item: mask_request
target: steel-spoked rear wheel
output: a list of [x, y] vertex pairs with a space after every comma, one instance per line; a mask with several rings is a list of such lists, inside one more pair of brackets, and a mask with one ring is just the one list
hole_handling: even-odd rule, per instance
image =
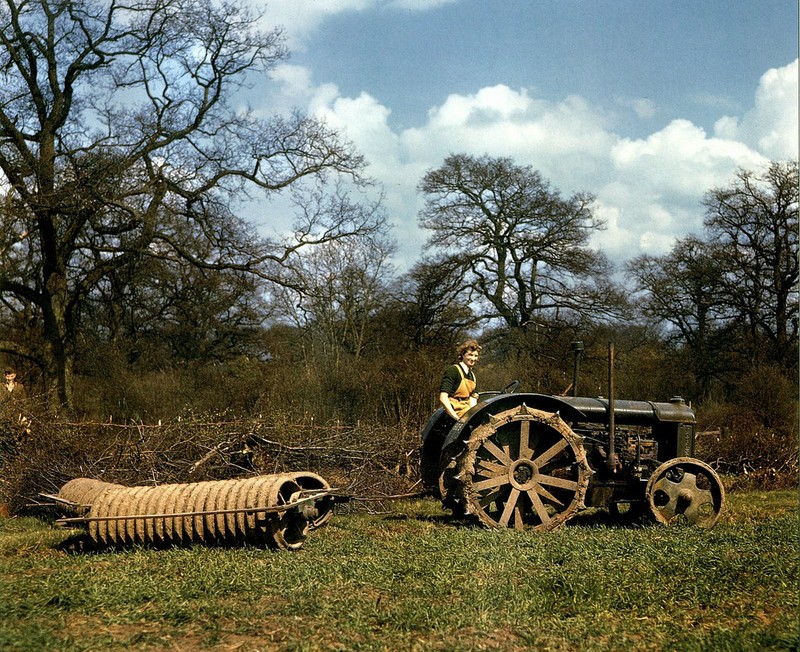
[[462, 483], [467, 512], [474, 514], [484, 524], [492, 528], [512, 527], [516, 529], [551, 530], [562, 525], [584, 507], [584, 501], [591, 473], [581, 440], [557, 414], [527, 408], [524, 404], [494, 416], [471, 433], [465, 455], [460, 459], [458, 479]]

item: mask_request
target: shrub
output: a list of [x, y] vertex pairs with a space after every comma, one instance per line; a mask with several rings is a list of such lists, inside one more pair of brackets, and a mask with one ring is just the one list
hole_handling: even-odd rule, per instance
[[742, 379], [733, 402], [713, 403], [701, 407], [698, 411], [698, 455], [707, 460], [720, 472], [732, 476], [726, 483], [733, 488], [743, 487], [764, 488], [796, 486], [798, 475], [798, 404], [796, 387], [773, 367], [760, 367]]
[[323, 476], [334, 486], [353, 494], [392, 494], [409, 492], [417, 479], [417, 433], [386, 428], [360, 428], [333, 423], [293, 422], [279, 413], [266, 418], [230, 419], [222, 415], [190, 415], [155, 425], [52, 421], [34, 421], [27, 436], [7, 436], [0, 454], [0, 502], [15, 514], [36, 503], [39, 493], [54, 494], [69, 480], [76, 477], [87, 477], [128, 485], [179, 483], [291, 471], [313, 471]]

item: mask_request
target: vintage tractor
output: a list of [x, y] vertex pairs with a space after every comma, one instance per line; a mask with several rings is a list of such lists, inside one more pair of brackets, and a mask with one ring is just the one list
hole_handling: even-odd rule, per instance
[[[724, 504], [724, 488], [714, 469], [694, 456], [695, 414], [680, 396], [665, 402], [614, 400], [614, 350], [609, 344], [609, 397], [592, 398], [519, 393], [517, 381], [501, 391], [482, 394], [480, 402], [456, 422], [440, 408], [431, 416], [422, 434], [421, 469], [423, 484], [457, 515], [472, 515], [491, 528], [513, 527], [518, 529], [549, 530], [559, 527], [588, 506], [604, 508], [611, 512], [647, 515], [664, 524], [679, 522], [709, 528], [716, 523]], [[573, 387], [577, 387], [577, 352]], [[574, 343], [573, 350], [579, 351], [583, 348]]]

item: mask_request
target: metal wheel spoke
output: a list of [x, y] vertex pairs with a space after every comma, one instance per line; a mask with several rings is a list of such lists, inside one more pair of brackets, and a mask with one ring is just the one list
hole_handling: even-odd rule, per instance
[[559, 439], [557, 443], [552, 446], [533, 461], [536, 466], [540, 468], [570, 445], [566, 439]]
[[680, 489], [686, 490], [693, 493], [699, 490], [697, 483], [697, 476], [693, 474], [688, 473], [684, 473], [683, 477], [680, 482], [677, 486]]
[[539, 485], [533, 489], [537, 494], [558, 505], [563, 507], [565, 504], [548, 491]]
[[507, 527], [510, 519], [513, 513], [521, 491], [513, 487], [506, 502], [504, 509], [499, 521], [500, 526]]
[[487, 460], [481, 460], [478, 464], [477, 473], [486, 477], [493, 477], [500, 474], [504, 474], [508, 472], [507, 467]]
[[472, 486], [475, 491], [480, 491], [497, 487], [508, 483], [509, 479], [507, 475], [499, 475], [494, 477], [474, 483]]
[[483, 447], [493, 455], [502, 463], [505, 465], [510, 465], [512, 461], [507, 453], [501, 449], [489, 439], [486, 439], [483, 443]]
[[521, 422], [520, 430], [519, 453], [519, 459], [531, 459], [533, 452], [530, 447], [529, 443], [530, 435], [530, 426], [531, 422], [527, 420]]
[[520, 530], [520, 531], [524, 529], [524, 525], [522, 511], [520, 508], [519, 502], [517, 502], [514, 511], [514, 526], [515, 530]]
[[508, 467], [502, 464], [499, 464], [490, 460], [480, 460], [478, 463], [478, 472], [481, 473], [485, 472], [492, 473], [504, 473], [508, 472]]
[[540, 520], [544, 525], [550, 521], [550, 517], [537, 492], [532, 489], [526, 492], [530, 499], [536, 512]]
[[503, 492], [499, 490], [495, 490], [485, 495], [481, 496], [478, 502], [480, 506], [484, 508], [501, 497]]
[[540, 475], [538, 477], [539, 484], [557, 487], [573, 491], [577, 491], [578, 487], [578, 483], [575, 481], [569, 480], [548, 475]]
[[694, 495], [693, 491], [688, 492], [682, 491], [684, 482], [678, 484], [666, 479], [664, 479], [654, 485], [656, 489], [662, 491], [668, 498], [667, 504], [661, 507], [660, 510], [669, 514], [670, 517], [674, 516], [677, 512], [678, 505], [681, 497], [687, 493]]
[[667, 504], [660, 508], [663, 512], [666, 506], [671, 506], [674, 511], [674, 506], [677, 501], [680, 492], [678, 487], [680, 486], [666, 479], [662, 479], [654, 485], [654, 490], [663, 492], [668, 498]]

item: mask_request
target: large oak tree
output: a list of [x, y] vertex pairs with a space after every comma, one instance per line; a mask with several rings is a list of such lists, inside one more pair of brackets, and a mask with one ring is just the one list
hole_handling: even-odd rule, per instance
[[562, 313], [592, 317], [611, 314], [619, 307], [620, 297], [610, 280], [611, 267], [604, 255], [590, 246], [590, 235], [603, 224], [592, 212], [593, 197], [585, 192], [564, 197], [550, 186], [540, 173], [529, 166], [520, 166], [507, 158], [479, 157], [457, 154], [449, 156], [439, 168], [428, 171], [419, 184], [420, 191], [426, 195], [426, 203], [420, 215], [420, 225], [432, 232], [426, 247], [436, 252], [435, 266], [439, 269], [449, 269], [460, 282], [455, 285], [453, 295], [465, 305], [475, 303], [484, 319], [500, 319], [509, 327], [524, 329], [535, 322], [537, 315], [546, 315], [550, 320]]

